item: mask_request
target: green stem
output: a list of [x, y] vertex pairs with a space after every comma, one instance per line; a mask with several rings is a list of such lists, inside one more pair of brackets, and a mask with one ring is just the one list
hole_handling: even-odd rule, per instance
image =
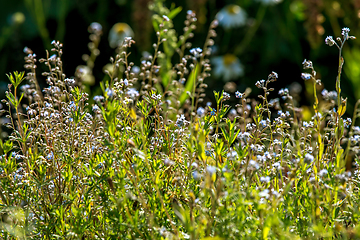
[[263, 3], [258, 10], [255, 21], [255, 23], [249, 28], [242, 41], [237, 47], [234, 52], [235, 55], [241, 55], [246, 48], [249, 44], [254, 36], [260, 25], [265, 15], [266, 11], [266, 7]]
[[34, 0], [33, 14], [35, 18], [40, 35], [46, 48], [51, 49], [50, 39], [49, 37], [49, 33], [46, 27], [46, 18], [44, 12], [42, 1], [43, 0]]

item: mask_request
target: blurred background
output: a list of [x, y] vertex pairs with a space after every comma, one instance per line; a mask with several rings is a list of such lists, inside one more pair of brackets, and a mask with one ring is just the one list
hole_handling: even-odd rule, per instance
[[[299, 104], [311, 106], [312, 102], [311, 87], [301, 79], [302, 63], [305, 58], [311, 60], [323, 84], [319, 91], [323, 88], [334, 91], [338, 64], [338, 48], [325, 45], [324, 39], [329, 35], [336, 37], [341, 36], [341, 29], [348, 26], [351, 30], [349, 34], [360, 38], [360, 0], [217, 0], [156, 0], [155, 4], [162, 4], [170, 11], [176, 9], [177, 14], [172, 20], [178, 35], [183, 34], [184, 23], [188, 10], [195, 12], [197, 19], [195, 37], [191, 39], [192, 47], [202, 48], [211, 22], [216, 17], [219, 21], [211, 58], [213, 66], [213, 75], [205, 81], [211, 90], [244, 91], [247, 86], [253, 88], [253, 97], [260, 93], [254, 85], [256, 81], [266, 78], [273, 70], [279, 74], [279, 80], [273, 86], [277, 92], [280, 88], [288, 87], [291, 93], [299, 95]], [[148, 0], [16, 0], [8, 1], [2, 0], [0, 14], [0, 98], [4, 97], [8, 82], [5, 74], [15, 70], [24, 71], [24, 46], [30, 47], [39, 58], [46, 57], [45, 49], [51, 49], [51, 40], [58, 40], [64, 44], [63, 51], [64, 70], [68, 77], [74, 76], [77, 66], [86, 64], [82, 54], [91, 54], [88, 48], [89, 38], [88, 26], [95, 21], [101, 24], [103, 33], [99, 45], [100, 54], [97, 58], [93, 70], [94, 80], [91, 84], [95, 90], [105, 75], [103, 71], [105, 65], [109, 63], [109, 58], [115, 55], [113, 36], [120, 33], [132, 35], [136, 43], [132, 48], [130, 60], [139, 66], [141, 57], [147, 52], [153, 53], [152, 43], [157, 41], [152, 21], [152, 16], [155, 10], [149, 10], [149, 4], [155, 2]], [[356, 99], [360, 98], [360, 40], [350, 40], [345, 45], [343, 52], [345, 63], [342, 78], [342, 92], [344, 97], [348, 97], [348, 111], [352, 111]], [[43, 67], [39, 63], [39, 72]], [[277, 97], [275, 94], [269, 98]]]

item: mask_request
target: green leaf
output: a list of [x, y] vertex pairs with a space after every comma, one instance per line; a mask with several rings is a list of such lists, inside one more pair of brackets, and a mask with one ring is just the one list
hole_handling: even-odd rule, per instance
[[196, 66], [191, 72], [187, 80], [184, 91], [181, 95], [179, 101], [180, 101], [180, 105], [183, 105], [186, 100], [189, 96], [187, 93], [188, 92], [192, 93], [194, 82], [195, 82], [200, 70], [200, 66], [198, 63]]
[[20, 72], [20, 73], [16, 71], [14, 71], [13, 74], [9, 73], [11, 74], [6, 74], [12, 85], [13, 85], [16, 89], [18, 85], [19, 86], [24, 79], [24, 76], [25, 72]]
[[180, 7], [182, 6], [178, 7], [172, 10], [167, 16], [169, 19], [173, 19], [175, 17], [182, 11], [182, 7]]
[[337, 112], [340, 117], [345, 114], [346, 110], [347, 101], [347, 97], [346, 99], [343, 99], [340, 106], [339, 107]]

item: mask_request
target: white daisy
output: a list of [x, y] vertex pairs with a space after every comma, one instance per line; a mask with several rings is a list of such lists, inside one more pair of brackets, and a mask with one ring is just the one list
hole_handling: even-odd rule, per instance
[[246, 23], [247, 14], [246, 13], [240, 6], [232, 4], [233, 5], [228, 5], [226, 6], [217, 13], [216, 18], [219, 22], [220, 25], [227, 29], [244, 26]]
[[109, 43], [110, 47], [115, 48], [122, 44], [126, 36], [127, 37], [134, 37], [134, 33], [130, 26], [128, 24], [124, 23], [116, 23], [111, 29], [109, 33]]
[[235, 55], [231, 54], [225, 54], [224, 56], [220, 56], [212, 58], [212, 62], [214, 66], [214, 68], [213, 72], [215, 77], [222, 77], [224, 81], [228, 81], [232, 79], [236, 79], [238, 77], [242, 76], [244, 73], [244, 67], [240, 62], [240, 61]]

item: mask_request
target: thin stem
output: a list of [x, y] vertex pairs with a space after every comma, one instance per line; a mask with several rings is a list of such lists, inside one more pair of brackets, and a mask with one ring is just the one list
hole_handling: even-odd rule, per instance
[[247, 47], [251, 41], [259, 27], [264, 17], [266, 12], [266, 8], [265, 4], [261, 4], [256, 16], [255, 22], [249, 29], [242, 41], [235, 50], [234, 53], [235, 55], [239, 55], [243, 53], [243, 52]]

